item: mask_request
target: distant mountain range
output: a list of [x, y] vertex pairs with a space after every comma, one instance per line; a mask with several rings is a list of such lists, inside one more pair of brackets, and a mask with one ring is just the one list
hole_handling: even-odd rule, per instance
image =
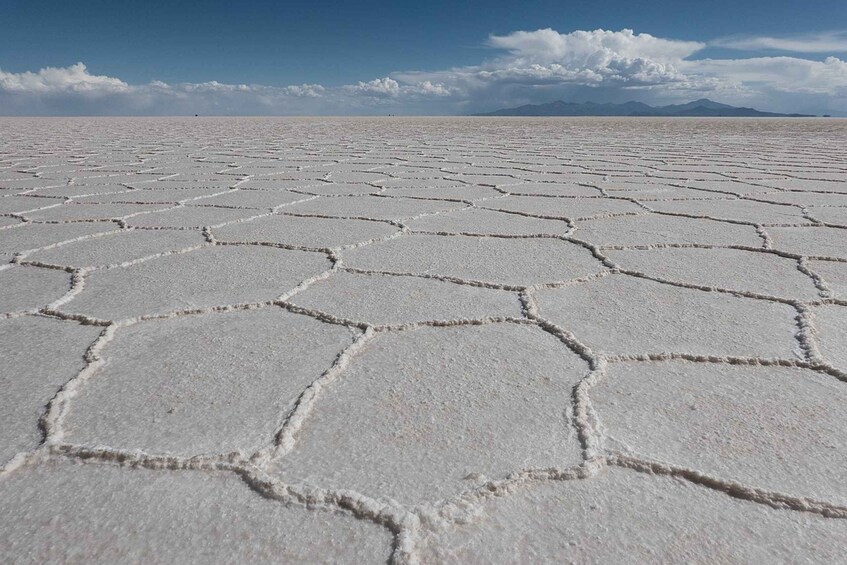
[[760, 111], [752, 108], [736, 107], [719, 103], [703, 98], [689, 103], [654, 107], [640, 102], [631, 101], [620, 104], [587, 102], [581, 103], [559, 101], [536, 105], [525, 105], [514, 108], [501, 109], [485, 113], [473, 114], [477, 116], [609, 116], [690, 117], [815, 117], [814, 115], [800, 114], [786, 114]]

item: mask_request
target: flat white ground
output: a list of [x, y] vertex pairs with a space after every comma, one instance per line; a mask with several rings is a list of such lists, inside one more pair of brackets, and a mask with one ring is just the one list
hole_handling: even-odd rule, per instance
[[11, 562], [578, 562], [844, 562], [847, 531], [847, 124], [838, 120], [554, 119], [14, 119], [0, 121], [0, 559]]

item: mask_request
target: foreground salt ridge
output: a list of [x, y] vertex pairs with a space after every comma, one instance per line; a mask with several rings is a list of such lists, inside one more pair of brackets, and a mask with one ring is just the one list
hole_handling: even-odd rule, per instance
[[[473, 126], [414, 123], [437, 134], [424, 140], [404, 122], [299, 122], [269, 126], [298, 141], [260, 146], [249, 126], [240, 139], [231, 127], [201, 121], [222, 144], [241, 144], [243, 151], [178, 139], [146, 145], [144, 128], [171, 123], [185, 135], [196, 137], [196, 122], [128, 122], [128, 141], [113, 153], [103, 146], [79, 144], [70, 151], [37, 149], [22, 131], [9, 154], [0, 154], [0, 203], [9, 204], [0, 236], [41, 226], [94, 226], [97, 231], [60, 236], [37, 248], [14, 246], [0, 276], [45, 272], [67, 277], [66, 289], [31, 287], [36, 296], [2, 314], [4, 318], [43, 320], [103, 329], [84, 353], [85, 367], [61, 388], [32, 429], [42, 428], [43, 442], [6, 462], [0, 484], [66, 460], [155, 469], [164, 473], [230, 471], [265, 498], [316, 509], [333, 509], [385, 527], [394, 535], [393, 561], [408, 562], [430, 557], [434, 538], [483, 526], [489, 501], [569, 480], [592, 481], [618, 467], [649, 475], [673, 477], [771, 512], [801, 512], [810, 529], [835, 527], [842, 537], [847, 510], [843, 495], [809, 484], [813, 493], [778, 487], [754, 474], [744, 478], [656, 457], [650, 445], [635, 449], [603, 424], [608, 407], [595, 408], [591, 399], [616, 382], [615, 366], [658, 367], [677, 362], [698, 367], [785, 367], [826, 378], [838, 392], [847, 380], [847, 368], [832, 343], [846, 333], [843, 311], [847, 300], [833, 275], [844, 271], [847, 258], [838, 242], [847, 242], [847, 173], [836, 164], [843, 156], [831, 140], [844, 138], [842, 131], [817, 132], [817, 145], [793, 146], [795, 164], [781, 165], [792, 153], [754, 129], [733, 131], [729, 121], [689, 143], [690, 133], [632, 129], [597, 143], [595, 125], [563, 135], [560, 126], [529, 130], [519, 122], [487, 139]], [[469, 473], [466, 489], [440, 499], [405, 505], [370, 488], [367, 493], [321, 483], [285, 483], [285, 465], [337, 383], [389, 337], [426, 328], [463, 328], [470, 333], [491, 325], [529, 327], [547, 334], [579, 360], [584, 369], [561, 377], [575, 380], [565, 411], [582, 463], [564, 460], [548, 469], [516, 465], [506, 474]], [[75, 441], [67, 426], [94, 379], [100, 378], [122, 333], [164, 320], [204, 320], [238, 311], [249, 317], [254, 310], [277, 310], [353, 331], [354, 340], [314, 382], [290, 400], [262, 448], [178, 455], [125, 445]], [[742, 346], [732, 354], [656, 348], [608, 352], [588, 345], [567, 316], [548, 318], [548, 296], [604, 281], [625, 280], [714, 298], [782, 308], [792, 342], [765, 356]], [[90, 281], [135, 268], [151, 270], [165, 260], [178, 261], [215, 249], [273, 249], [312, 256], [317, 263], [299, 276], [297, 283], [245, 301], [217, 300], [194, 303], [195, 296], [168, 296], [187, 305], [160, 309], [145, 299], [157, 277], [147, 277], [132, 311], [98, 318]], [[688, 277], [678, 278], [615, 260], [614, 250], [725, 250], [733, 256], [761, 253], [764, 265], [793, 266], [800, 278], [776, 291], [718, 285]], [[393, 278], [429, 281], [419, 292], [445, 285], [512, 295], [517, 307], [461, 315], [466, 306], [459, 299], [438, 306], [458, 315], [426, 319], [426, 310], [411, 317], [403, 303], [380, 304], [379, 325], [371, 321], [367, 308], [349, 310], [330, 285], [347, 277], [371, 278], [376, 288]], [[74, 265], [74, 248], [108, 241], [114, 234], [175, 231], [196, 233], [198, 243], [144, 255], [144, 249], [103, 265]], [[291, 243], [293, 234], [265, 228], [256, 239], [247, 228], [254, 222], [272, 223], [290, 218], [303, 222], [369, 222], [387, 229]], [[449, 250], [479, 239], [533, 256], [516, 276], [490, 267], [514, 268], [507, 255], [490, 255], [477, 266], [471, 247], [464, 262], [446, 271], [438, 269]], [[426, 229], [436, 218], [475, 211], [502, 215], [508, 233], [447, 228]], [[712, 201], [716, 210], [732, 211], [731, 200], [776, 208], [765, 220], [719, 216], [702, 207]], [[586, 226], [635, 220], [646, 222], [612, 242], [592, 237]], [[674, 234], [659, 230], [645, 244], [643, 228], [653, 219], [679, 219], [706, 231]], [[416, 251], [438, 250], [429, 268], [387, 252], [417, 241], [437, 243]], [[543, 270], [547, 246], [559, 246], [579, 266], [550, 273]], [[147, 192], [191, 190], [190, 197], [149, 204]], [[814, 210], [844, 210], [843, 221], [821, 221]], [[654, 194], [659, 186], [670, 191], [667, 198], [637, 197], [640, 189]], [[797, 223], [769, 221], [790, 208]], [[339, 126], [352, 142], [339, 146], [334, 137]], [[706, 160], [704, 146], [729, 152]], [[765, 342], [779, 343], [769, 327], [761, 327]], [[557, 227], [554, 232], [538, 231], [541, 219]], [[792, 128], [782, 125], [783, 142], [791, 144]], [[262, 194], [239, 207], [240, 194]], [[647, 139], [656, 149], [626, 147]], [[672, 211], [660, 210], [659, 202], [677, 202]], [[808, 459], [791, 461], [796, 466], [819, 464]], [[670, 313], [652, 312], [658, 325]], [[465, 185], [473, 198], [456, 198]], [[42, 133], [59, 139], [62, 130], [48, 130]], [[356, 265], [363, 252], [371, 263]], [[171, 211], [183, 214], [160, 223]], [[439, 185], [451, 193], [438, 199]], [[704, 166], [685, 167], [695, 158]], [[404, 188], [393, 195], [392, 181]], [[64, 186], [75, 196], [60, 196]], [[426, 300], [440, 299], [436, 289]], [[414, 197], [415, 186], [427, 195]], [[40, 197], [45, 206], [30, 207]]]

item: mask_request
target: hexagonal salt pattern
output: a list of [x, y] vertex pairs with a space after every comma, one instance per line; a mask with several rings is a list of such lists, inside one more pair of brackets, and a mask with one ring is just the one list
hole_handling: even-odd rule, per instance
[[122, 448], [188, 455], [200, 453], [252, 452], [271, 442], [297, 396], [331, 366], [339, 354], [350, 345], [356, 332], [342, 326], [323, 324], [311, 317], [294, 314], [277, 307], [230, 312], [199, 317], [181, 316], [120, 329], [101, 354], [105, 362], [73, 400], [65, 427], [68, 441], [81, 444], [118, 446]]
[[[303, 428], [292, 451], [276, 464], [284, 480], [359, 491], [376, 498], [385, 497], [412, 505], [446, 498], [476, 487], [487, 478], [501, 478], [518, 469], [570, 465], [580, 461], [580, 444], [571, 425], [567, 406], [573, 385], [587, 373], [587, 364], [555, 337], [534, 326], [514, 324], [491, 324], [445, 328], [426, 327], [378, 337], [367, 346], [316, 404], [314, 416]], [[382, 376], [392, 375], [387, 383]]]
[[829, 375], [805, 369], [789, 367], [670, 361], [652, 364], [636, 363], [612, 364], [606, 378], [591, 390], [592, 402], [608, 438], [610, 446], [744, 484], [807, 498], [847, 503], [847, 490], [842, 479], [847, 470], [847, 462], [842, 455], [847, 446], [842, 430], [847, 423], [842, 407], [847, 400], [847, 387]]
[[251, 221], [231, 224], [212, 230], [215, 238], [223, 242], [267, 242], [300, 247], [325, 248], [336, 248], [375, 241], [398, 232], [399, 228], [383, 221], [296, 216], [292, 215], [269, 215]]
[[742, 356], [769, 358], [791, 358], [798, 347], [796, 339], [796, 309], [786, 304], [676, 286], [647, 279], [620, 275], [612, 275], [583, 283], [541, 290], [536, 293], [539, 315], [571, 331], [590, 348], [613, 355], [680, 353], [695, 355]]
[[0, 482], [0, 546], [5, 556], [21, 556], [21, 561], [106, 563], [125, 562], [171, 562], [194, 563], [250, 561], [256, 563], [301, 562], [385, 563], [391, 552], [391, 534], [381, 526], [331, 510], [284, 504], [254, 491], [237, 476], [221, 472], [146, 470], [63, 462], [20, 468]]
[[455, 284], [430, 278], [386, 275], [370, 275], [342, 272], [327, 279], [317, 282], [304, 291], [294, 296], [291, 302], [300, 307], [325, 313], [335, 317], [375, 325], [399, 325], [426, 322], [499, 318], [518, 318], [522, 317], [521, 306], [517, 294], [497, 289]]
[[421, 561], [445, 563], [606, 563], [682, 562], [699, 564], [745, 562], [838, 561], [847, 538], [847, 529], [841, 520], [831, 520], [744, 502], [702, 487], [664, 477], [614, 469], [603, 475], [585, 480], [554, 481], [525, 486], [505, 496], [492, 498], [484, 504], [481, 514], [471, 522], [447, 531], [427, 535], [421, 545]]
[[209, 246], [185, 253], [168, 255], [114, 269], [96, 271], [90, 274], [81, 293], [64, 307], [68, 311], [107, 320], [116, 320], [239, 303], [262, 302], [272, 300], [309, 278], [319, 274], [330, 266], [326, 256], [316, 253], [261, 246]]
[[0, 314], [22, 311], [33, 311], [46, 306], [59, 299], [71, 289], [71, 275], [64, 270], [31, 266], [11, 266], [0, 271]]
[[0, 119], [6, 142], [0, 156], [0, 562], [272, 562], [409, 563], [622, 562], [839, 562], [847, 544], [846, 443], [847, 227], [847, 133], [826, 120], [390, 119]]
[[624, 269], [635, 271], [654, 277], [703, 287], [729, 290], [787, 299], [814, 300], [820, 297], [819, 289], [815, 287], [814, 280], [800, 270], [796, 260], [769, 253], [730, 249], [678, 248], [659, 248], [655, 249], [615, 250], [605, 251], [605, 255]]
[[99, 327], [79, 324], [75, 322], [35, 316], [25, 316], [9, 319], [0, 319], [0, 341], [3, 345], [3, 361], [0, 367], [0, 399], [2, 403], [0, 414], [0, 467], [17, 453], [32, 449], [41, 443], [43, 435], [38, 423], [45, 411], [45, 407], [66, 383], [76, 376], [85, 366], [85, 353], [103, 329]]
[[368, 271], [417, 274], [472, 281], [497, 286], [524, 286], [572, 279], [595, 273], [604, 269], [603, 264], [582, 246], [555, 238], [532, 238], [528, 239], [463, 236], [412, 235], [352, 250], [344, 254], [347, 267]]

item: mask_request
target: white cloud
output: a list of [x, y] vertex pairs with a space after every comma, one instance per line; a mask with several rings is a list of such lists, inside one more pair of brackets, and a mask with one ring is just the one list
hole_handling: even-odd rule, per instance
[[391, 96], [396, 96], [400, 91], [400, 86], [398, 82], [389, 77], [385, 77], [366, 82], [359, 81], [356, 85], [345, 86], [345, 90], [354, 94], [363, 94]]
[[83, 63], [77, 63], [65, 68], [46, 67], [37, 72], [10, 73], [0, 70], [0, 91], [10, 92], [47, 94], [64, 93], [101, 94], [128, 91], [131, 87], [120, 79], [90, 74]]
[[841, 31], [839, 32], [825, 32], [814, 34], [795, 35], [783, 37], [753, 36], [727, 37], [712, 41], [709, 45], [744, 50], [769, 50], [799, 53], [842, 53], [847, 52], [847, 32]]
[[517, 31], [504, 36], [490, 36], [487, 43], [494, 49], [506, 51], [503, 55], [478, 65], [435, 72], [418, 72], [394, 73], [394, 78], [405, 81], [431, 81], [440, 83], [453, 92], [462, 91], [469, 97], [489, 97], [498, 89], [535, 89], [543, 96], [549, 96], [549, 87], [640, 88], [666, 84], [690, 84], [693, 79], [680, 72], [678, 66], [683, 59], [705, 47], [704, 43], [657, 38], [648, 34], [637, 34], [631, 30], [611, 31], [602, 30], [579, 31], [563, 34], [549, 28], [533, 31]]
[[609, 31], [600, 29], [592, 31], [577, 31], [563, 34], [548, 28], [534, 31], [517, 31], [504, 36], [490, 36], [488, 42], [493, 47], [506, 50], [517, 60], [543, 64], [558, 63], [567, 66], [602, 67], [612, 60], [629, 59], [646, 59], [662, 62], [673, 62], [687, 57], [704, 48], [705, 44], [699, 42], [662, 39], [645, 33], [637, 34], [631, 30]]
[[[578, 31], [562, 34], [550, 29], [520, 31], [488, 38], [489, 47], [506, 51], [503, 55], [478, 65], [435, 72], [393, 73], [397, 80], [430, 80], [439, 82], [463, 93], [468, 107], [480, 107], [475, 101], [486, 101], [491, 107], [548, 101], [558, 98], [577, 100], [593, 99], [621, 101], [635, 98], [648, 102], [678, 102], [708, 96], [730, 103], [757, 103], [775, 111], [832, 112], [847, 113], [845, 62], [835, 57], [820, 61], [791, 57], [772, 57], [725, 59], [695, 59], [691, 57], [706, 47], [706, 43], [660, 38], [627, 30], [615, 31]], [[804, 101], [800, 94], [810, 95]]]
[[292, 96], [303, 97], [318, 98], [322, 96], [326, 90], [321, 84], [309, 84], [305, 83], [300, 85], [291, 85], [284, 88], [285, 94]]
[[487, 43], [493, 57], [476, 65], [430, 72], [408, 71], [337, 87], [308, 84], [281, 86], [212, 82], [171, 84], [159, 81], [133, 86], [117, 78], [90, 74], [82, 62], [66, 68], [46, 68], [36, 72], [12, 73], [0, 71], [0, 113], [14, 114], [111, 113], [136, 114], [274, 114], [463, 113], [558, 99], [609, 101], [682, 102], [705, 96], [732, 104], [756, 105], [765, 110], [847, 114], [847, 62], [832, 56], [820, 61], [788, 56], [715, 59], [693, 59], [707, 45], [699, 42], [660, 38], [626, 29], [619, 31], [596, 30], [559, 33], [549, 28], [489, 37]]
[[686, 62], [682, 68], [691, 72], [717, 77], [761, 90], [768, 89], [781, 92], [844, 95], [847, 91], [847, 62], [834, 57], [828, 57], [823, 61], [818, 61], [788, 57], [760, 57], [744, 59], [708, 59]]

